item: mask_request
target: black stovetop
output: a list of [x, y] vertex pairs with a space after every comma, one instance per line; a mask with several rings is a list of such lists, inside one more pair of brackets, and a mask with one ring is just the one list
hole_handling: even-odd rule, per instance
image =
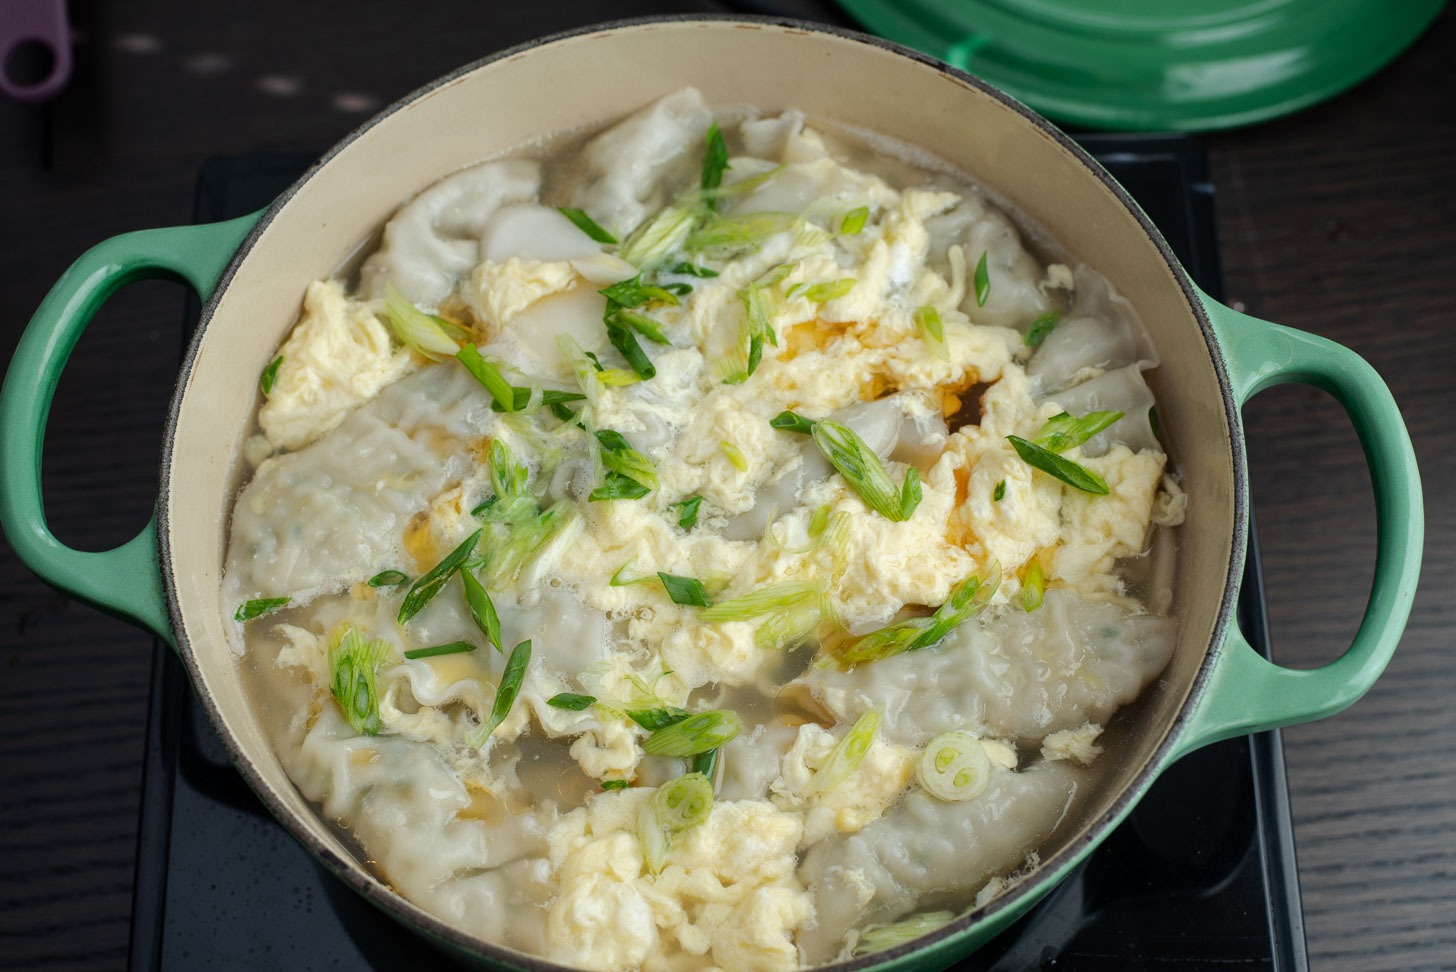
[[[1305, 972], [1307, 965], [1281, 745], [1276, 732], [1212, 745], [1171, 766], [1126, 820], [1070, 877], [1027, 915], [956, 968], [969, 972], [1062, 969], [1078, 972], [1227, 969]], [[384, 917], [323, 868], [269, 815], [233, 769], [172, 652], [158, 644], [152, 690], [131, 947], [132, 972], [190, 972], [209, 969], [392, 970], [417, 967], [425, 956], [441, 972], [457, 967], [448, 956], [431, 954], [420, 938]], [[1206, 158], [1198, 141], [1185, 136], [1092, 136], [1080, 139], [1138, 200], [1199, 284], [1216, 298], [1222, 290]], [[265, 206], [314, 159], [298, 155], [257, 154], [211, 160], [200, 175], [196, 211], [198, 221], [220, 220]], [[1238, 618], [1252, 644], [1267, 654], [1267, 631], [1257, 545], [1252, 541]]]

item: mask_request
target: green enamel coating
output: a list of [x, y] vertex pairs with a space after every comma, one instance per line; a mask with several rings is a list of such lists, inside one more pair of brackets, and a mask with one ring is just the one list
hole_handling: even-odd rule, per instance
[[1422, 492], [1414, 451], [1399, 409], [1385, 383], [1370, 365], [1352, 351], [1320, 337], [1258, 320], [1219, 304], [1206, 296], [1202, 298], [1222, 347], [1235, 401], [1241, 406], [1261, 390], [1286, 381], [1309, 384], [1330, 392], [1349, 415], [1365, 454], [1371, 477], [1377, 520], [1377, 550], [1373, 582], [1363, 620], [1349, 648], [1336, 660], [1312, 670], [1285, 669], [1257, 655], [1236, 628], [1231, 628], [1219, 652], [1209, 683], [1176, 747], [1173, 758], [1224, 738], [1326, 717], [1351, 705], [1371, 687], [1391, 658], [1409, 615], [1419, 575], [1424, 531]]
[[921, 51], [986, 80], [1045, 115], [1081, 125], [1124, 130], [1211, 130], [1245, 125], [1278, 117], [1327, 99], [1371, 75], [1411, 44], [1440, 12], [1442, 0], [1178, 0], [852, 0], [839, 0], [841, 6], [871, 31]]
[[257, 214], [222, 223], [134, 232], [108, 239], [82, 255], [63, 275], [40, 305], [20, 339], [0, 390], [0, 525], [19, 558], [46, 582], [75, 597], [142, 626], [171, 643], [173, 638], [162, 582], [155, 515], [135, 538], [109, 551], [83, 552], [64, 545], [47, 527], [41, 488], [41, 464], [44, 429], [62, 370], [86, 326], [103, 303], [123, 285], [144, 279], [163, 278], [186, 283], [206, 301], [235, 250], [257, 221]]

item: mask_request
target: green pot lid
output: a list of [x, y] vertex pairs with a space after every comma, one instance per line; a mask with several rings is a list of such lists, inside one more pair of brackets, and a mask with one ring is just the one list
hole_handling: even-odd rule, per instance
[[920, 50], [986, 80], [1049, 117], [1091, 127], [1136, 130], [1211, 130], [1249, 124], [1284, 115], [1332, 96], [1375, 72], [1417, 38], [1442, 8], [1440, 0], [996, 0], [838, 0], [842, 6], [872, 32]]

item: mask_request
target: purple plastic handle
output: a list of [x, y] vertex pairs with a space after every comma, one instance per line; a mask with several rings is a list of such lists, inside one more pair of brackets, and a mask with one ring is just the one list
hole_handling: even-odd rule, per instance
[[[0, 93], [19, 102], [40, 102], [54, 97], [65, 85], [71, 76], [72, 60], [69, 25], [65, 0], [3, 0], [3, 14], [0, 18]], [[10, 61], [17, 50], [27, 44], [38, 44], [48, 49], [52, 58], [51, 68], [46, 77], [32, 83], [22, 85], [10, 76]]]

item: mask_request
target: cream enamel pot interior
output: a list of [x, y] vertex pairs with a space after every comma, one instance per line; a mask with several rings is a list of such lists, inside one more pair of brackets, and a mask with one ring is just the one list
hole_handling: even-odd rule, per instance
[[[1164, 360], [1151, 374], [1163, 437], [1191, 501], [1178, 554], [1179, 645], [1164, 676], [1114, 721], [1104, 738], [1106, 780], [1042, 852], [1040, 868], [1012, 891], [914, 943], [846, 963], [843, 968], [941, 967], [980, 944], [1035, 902], [1122, 819], [1160, 771], [1185, 752], [1231, 735], [1323, 717], [1350, 704], [1372, 685], [1394, 648], [1409, 611], [1419, 567], [1422, 502], [1413, 454], [1397, 409], [1380, 378], [1352, 352], [1315, 337], [1242, 316], [1198, 293], [1149, 222], [1114, 182], [1067, 138], [1023, 107], [974, 79], [903, 48], [844, 32], [760, 20], [680, 18], [615, 24], [519, 47], [461, 70], [404, 99], [346, 139], [262, 215], [222, 224], [135, 233], [108, 241], [82, 257], [42, 304], [14, 356], [0, 400], [4, 466], [0, 479], [0, 519], [18, 555], [50, 583], [173, 640], [240, 771], [282, 822], [350, 885], [396, 917], [488, 965], [556, 969], [555, 965], [464, 936], [390, 891], [316, 815], [285, 776], [238, 682], [219, 594], [231, 502], [243, 475], [242, 446], [255, 419], [258, 376], [291, 326], [307, 283], [332, 273], [371, 239], [399, 203], [454, 170], [553, 132], [599, 126], [687, 83], [698, 87], [710, 103], [802, 108], [808, 115], [883, 133], [927, 150], [966, 171], [1107, 276], [1140, 309]], [[1380, 526], [1378, 561], [1366, 619], [1350, 649], [1324, 668], [1295, 672], [1267, 663], [1249, 648], [1232, 621], [1247, 532], [1248, 500], [1239, 406], [1258, 390], [1281, 381], [1304, 381], [1329, 389], [1349, 412], [1369, 458]], [[85, 554], [62, 546], [46, 529], [38, 477], [41, 437], [58, 374], [91, 314], [119, 285], [155, 275], [184, 280], [209, 300], [177, 385], [165, 441], [158, 518], [133, 541], [113, 551]]]

